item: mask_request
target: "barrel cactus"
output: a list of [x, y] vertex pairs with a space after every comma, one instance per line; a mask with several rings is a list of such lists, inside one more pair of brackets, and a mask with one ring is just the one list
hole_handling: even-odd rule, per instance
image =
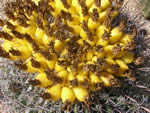
[[131, 51], [136, 47], [135, 40], [137, 32], [135, 25], [131, 33], [124, 33], [123, 31], [126, 26], [126, 20], [121, 20], [117, 26], [112, 26], [112, 22], [117, 15], [123, 3], [116, 0], [57, 0], [17, 0], [14, 2], [7, 3], [5, 10], [8, 20], [0, 20], [0, 26], [2, 26], [2, 31], [0, 31], [0, 37], [3, 41], [0, 47], [0, 56], [14, 61], [15, 65], [20, 69], [30, 73], [36, 73], [35, 78], [29, 81], [30, 84], [37, 87], [45, 88], [45, 93], [41, 94], [44, 99], [48, 99], [52, 101], [57, 101], [61, 99], [63, 103], [67, 104], [74, 103], [78, 100], [87, 104], [89, 101], [89, 92], [100, 90], [107, 87], [118, 85], [118, 77], [130, 77], [131, 73], [130, 69], [128, 65], [134, 61], [135, 57], [134, 53]]

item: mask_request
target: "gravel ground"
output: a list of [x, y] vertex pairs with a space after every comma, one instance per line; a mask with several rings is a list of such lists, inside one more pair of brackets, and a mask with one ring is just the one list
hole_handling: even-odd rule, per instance
[[[91, 112], [108, 113], [150, 113], [150, 60], [149, 55], [150, 57], [150, 47], [148, 46], [150, 41], [149, 39], [150, 33], [150, 21], [146, 20], [142, 12], [142, 8], [136, 5], [139, 4], [138, 0], [125, 0], [124, 5], [121, 11], [123, 15], [124, 16], [128, 17], [129, 21], [129, 26], [133, 25], [133, 23], [137, 25], [139, 33], [138, 34], [137, 43], [136, 54], [142, 55], [147, 59], [144, 65], [134, 67], [135, 70], [136, 82], [131, 81], [126, 79], [122, 80], [122, 84], [120, 88], [107, 88], [101, 91], [97, 92], [91, 94], [92, 103], [90, 107], [91, 107]], [[19, 70], [13, 65], [13, 62], [0, 58], [0, 113], [60, 113], [63, 106], [61, 102], [51, 102], [45, 101], [43, 104], [41, 98], [37, 98], [42, 89], [34, 88], [30, 86], [27, 82], [28, 78], [33, 76]], [[83, 107], [82, 103], [78, 103], [73, 106], [72, 112], [79, 113], [88, 112], [86, 108]], [[6, 18], [3, 12], [4, 3], [11, 0], [0, 0], [0, 18]], [[148, 33], [147, 35], [144, 34], [143, 29], [147, 29]]]
[[[122, 13], [126, 14], [132, 22], [136, 23], [136, 24], [139, 30], [140, 29], [144, 29], [142, 28], [146, 29], [150, 34], [150, 21], [146, 19], [145, 20], [144, 13], [141, 11], [145, 8], [137, 5], [140, 5], [141, 3], [139, 2], [140, 0], [123, 0], [125, 1], [124, 4], [123, 8], [122, 9]], [[145, 1], [143, 0], [141, 0], [141, 1]]]

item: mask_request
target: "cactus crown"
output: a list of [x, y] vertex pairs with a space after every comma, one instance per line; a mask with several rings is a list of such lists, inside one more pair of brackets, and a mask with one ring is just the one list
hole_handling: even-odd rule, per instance
[[117, 15], [122, 4], [122, 2], [107, 0], [37, 0], [16, 0], [16, 2], [7, 3], [5, 10], [8, 20], [0, 20], [0, 25], [3, 26], [3, 31], [0, 31], [0, 38], [4, 41], [0, 48], [0, 56], [4, 58], [8, 58], [15, 61], [15, 65], [22, 70], [33, 73], [38, 72], [34, 80], [29, 81], [32, 85], [46, 88], [45, 93], [41, 95], [44, 99], [48, 99], [56, 101], [60, 99], [65, 103], [73, 103], [77, 99], [86, 103], [89, 97], [88, 91], [94, 91], [99, 90], [105, 87], [114, 86], [118, 84], [118, 80], [116, 76], [123, 77], [128, 77], [129, 68], [128, 64], [132, 63], [134, 59], [134, 54], [131, 52], [135, 47], [136, 27], [133, 33], [129, 34], [122, 33], [126, 25], [126, 23], [123, 19], [118, 26], [112, 28], [111, 23]]

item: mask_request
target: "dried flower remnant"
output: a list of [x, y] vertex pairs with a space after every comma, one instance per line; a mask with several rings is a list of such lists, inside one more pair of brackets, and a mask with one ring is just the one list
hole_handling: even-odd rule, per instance
[[21, 56], [21, 52], [18, 50], [14, 50], [16, 49], [10, 48], [12, 49], [8, 51], [14, 56]]
[[101, 5], [101, 0], [95, 0], [95, 5], [98, 7], [102, 6]]
[[38, 80], [30, 80], [28, 81], [31, 85], [36, 86], [41, 84], [42, 83]]
[[63, 4], [65, 8], [69, 9], [70, 7], [70, 6], [67, 2], [67, 0], [61, 0], [61, 1]]
[[135, 64], [138, 65], [143, 64], [145, 60], [144, 57], [137, 57], [134, 61]]
[[6, 58], [10, 58], [9, 52], [8, 54], [1, 46], [0, 48], [0, 57]]
[[31, 59], [31, 63], [32, 67], [36, 68], [40, 68], [40, 66], [41, 64], [37, 61], [33, 59]]
[[0, 26], [4, 26], [5, 25], [5, 21], [1, 19], [0, 20]]
[[102, 53], [104, 50], [103, 46], [99, 45], [97, 45], [95, 49], [97, 52]]
[[9, 40], [10, 42], [13, 38], [14, 37], [9, 34], [4, 32], [5, 31], [0, 31], [0, 37], [6, 39], [4, 40]]
[[97, 9], [95, 7], [95, 10], [94, 8], [91, 16], [92, 20], [97, 22], [99, 17], [99, 15]]
[[41, 94], [41, 97], [44, 99], [50, 99], [51, 97], [52, 96], [48, 93], [43, 93], [45, 94]]
[[102, 34], [102, 39], [106, 41], [109, 40], [110, 36], [110, 33], [105, 30], [103, 36]]
[[121, 48], [120, 44], [117, 44], [117, 45], [113, 47], [112, 52], [114, 54], [119, 54], [121, 50], [122, 46]]
[[7, 21], [5, 21], [5, 25], [7, 25], [7, 28], [12, 30], [15, 29], [15, 26], [9, 22]]
[[24, 35], [17, 31], [13, 30], [11, 31], [12, 33], [16, 38], [23, 39]]
[[88, 9], [86, 5], [85, 6], [85, 1], [83, 0], [78, 0], [78, 2], [82, 9], [82, 12], [83, 16], [87, 16], [88, 14]]
[[16, 61], [15, 64], [19, 69], [23, 70], [27, 70], [28, 67], [27, 66], [24, 62], [20, 60], [21, 61]]
[[62, 10], [61, 11], [61, 17], [66, 20], [72, 21], [72, 19], [71, 14], [66, 12]]
[[132, 41], [128, 43], [125, 47], [125, 49], [130, 51], [134, 49], [135, 49], [136, 46], [135, 41]]
[[111, 70], [114, 72], [118, 72], [120, 66], [117, 64], [112, 64], [111, 66]]

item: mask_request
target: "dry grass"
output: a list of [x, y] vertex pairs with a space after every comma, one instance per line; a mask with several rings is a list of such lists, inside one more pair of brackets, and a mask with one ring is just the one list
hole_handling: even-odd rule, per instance
[[[129, 21], [128, 26], [132, 26], [134, 22], [137, 25], [139, 33], [138, 32], [137, 42], [136, 55], [143, 55], [146, 59], [145, 65], [136, 66], [130, 65], [135, 71], [135, 76], [137, 80], [134, 82], [127, 79], [121, 79], [122, 83], [120, 88], [107, 88], [101, 91], [97, 92], [91, 94], [91, 104], [89, 112], [110, 113], [150, 113], [150, 58], [149, 35], [145, 35], [142, 29], [147, 29], [145, 30], [150, 31], [150, 21], [146, 20], [141, 11], [143, 10], [136, 7], [139, 0], [125, 0], [125, 2], [121, 12], [122, 15], [119, 17], [128, 17]], [[43, 91], [38, 88], [34, 88], [29, 85], [27, 81], [29, 77], [33, 78], [33, 75], [23, 72], [19, 70], [14, 66], [12, 62], [5, 59], [0, 59], [0, 113], [60, 113], [63, 106], [61, 102], [52, 102], [46, 101], [42, 104], [42, 100], [39, 96], [39, 93]], [[72, 113], [79, 113], [88, 112], [86, 108], [84, 107], [82, 103], [78, 103], [72, 106]], [[0, 0], [0, 17], [3, 18], [3, 12], [2, 8], [4, 7], [4, 3], [9, 0]]]

